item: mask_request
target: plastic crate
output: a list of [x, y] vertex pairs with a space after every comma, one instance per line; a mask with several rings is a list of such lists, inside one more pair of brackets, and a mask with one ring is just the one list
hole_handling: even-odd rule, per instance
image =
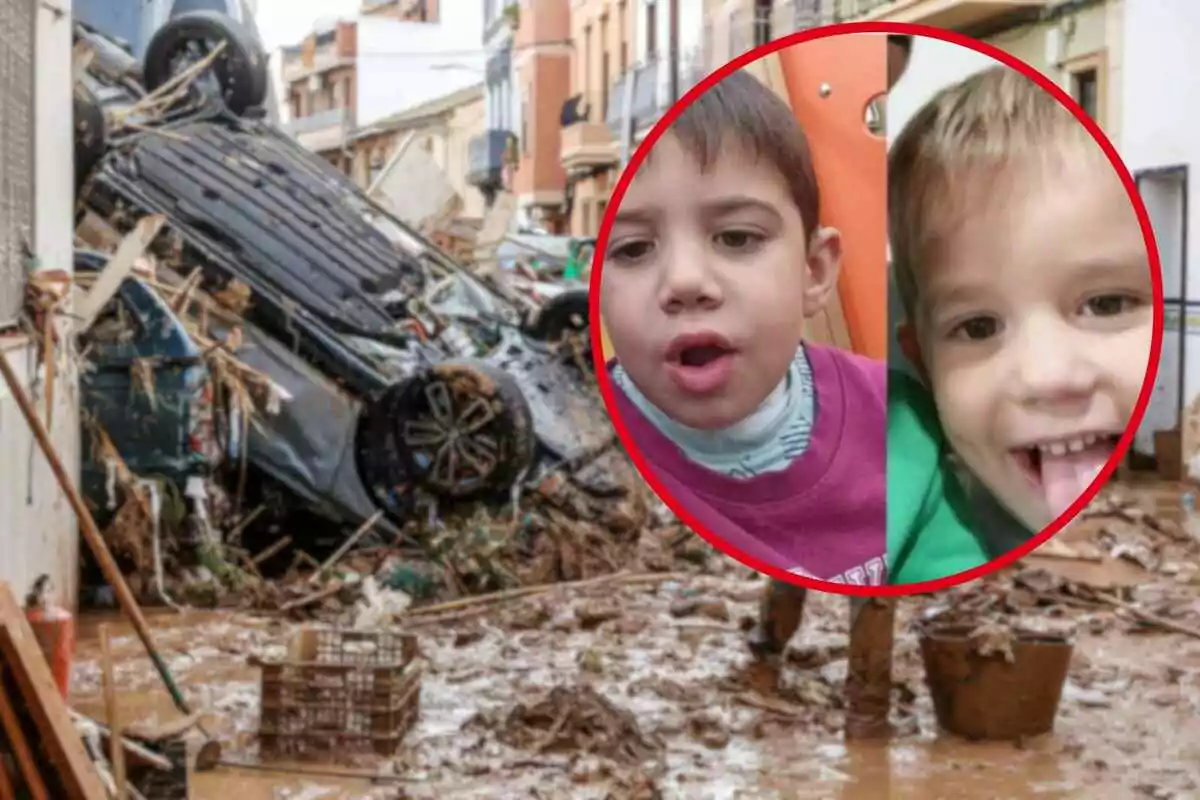
[[286, 660], [256, 660], [261, 672], [260, 750], [262, 759], [338, 760], [343, 757], [367, 754], [392, 755], [418, 718], [421, 670], [416, 636], [402, 634], [309, 628], [297, 632]]

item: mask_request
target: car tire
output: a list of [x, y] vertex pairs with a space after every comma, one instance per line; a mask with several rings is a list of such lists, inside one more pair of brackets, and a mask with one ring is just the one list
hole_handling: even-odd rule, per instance
[[77, 194], [106, 152], [107, 144], [107, 125], [105, 116], [96, 97], [83, 85], [77, 83], [73, 98], [74, 148], [75, 174], [75, 187]]
[[397, 386], [390, 402], [392, 442], [407, 474], [413, 476], [418, 484], [436, 496], [459, 501], [509, 488], [533, 462], [537, 443], [530, 405], [513, 377], [489, 364], [475, 360], [453, 360], [435, 365]]
[[526, 333], [532, 338], [552, 343], [558, 342], [568, 332], [582, 332], [588, 328], [589, 300], [588, 289], [566, 291], [551, 298], [539, 310], [531, 324], [527, 326]]
[[219, 12], [200, 11], [183, 14], [171, 20], [154, 34], [147, 48], [143, 65], [144, 84], [148, 91], [153, 91], [174, 78], [177, 59], [191, 43], [203, 43], [207, 54], [220, 42], [225, 42], [225, 49], [215, 60], [212, 67], [226, 105], [233, 114], [241, 115], [245, 110], [263, 104], [267, 94], [267, 58], [261, 46], [247, 29], [235, 20]]

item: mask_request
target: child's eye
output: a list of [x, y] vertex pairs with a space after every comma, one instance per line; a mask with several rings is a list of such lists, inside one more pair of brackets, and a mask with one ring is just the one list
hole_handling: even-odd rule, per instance
[[1114, 316], [1134, 310], [1142, 305], [1142, 299], [1128, 294], [1112, 293], [1095, 296], [1086, 300], [1080, 312], [1086, 316], [1105, 317]]
[[994, 317], [979, 316], [965, 320], [954, 327], [950, 332], [950, 338], [977, 341], [988, 339], [998, 334], [1000, 330], [1000, 321]]
[[765, 238], [754, 232], [742, 230], [729, 230], [717, 234], [714, 238], [719, 245], [724, 248], [737, 251], [752, 249], [758, 246]]
[[635, 240], [621, 243], [609, 250], [607, 259], [627, 263], [637, 262], [648, 256], [654, 250], [654, 243], [649, 240]]

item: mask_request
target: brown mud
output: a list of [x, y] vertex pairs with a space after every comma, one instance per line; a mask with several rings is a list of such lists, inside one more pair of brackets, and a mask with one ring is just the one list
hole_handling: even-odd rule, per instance
[[[804, 622], [778, 672], [752, 661], [743, 631], [756, 614], [763, 580], [731, 562], [719, 559], [710, 574], [644, 583], [615, 583], [558, 591], [411, 623], [428, 663], [422, 685], [420, 721], [389, 764], [374, 760], [339, 766], [303, 765], [308, 770], [351, 768], [392, 777], [372, 779], [257, 772], [226, 767], [192, 777], [192, 797], [248, 800], [394, 798], [888, 798], [1185, 798], [1200, 795], [1200, 638], [1146, 624], [1127, 610], [1028, 587], [1056, 583], [1044, 570], [1026, 570], [935, 596], [904, 599], [897, 603], [891, 742], [846, 743], [843, 738], [847, 621], [845, 598], [810, 594]], [[1073, 626], [1075, 649], [1053, 734], [1013, 743], [971, 743], [937, 732], [914, 627], [918, 617], [949, 607], [1016, 609], [1036, 622]], [[231, 613], [155, 613], [151, 620], [166, 657], [192, 703], [210, 712], [205, 722], [222, 741], [229, 761], [257, 761], [258, 675], [246, 658], [283, 645], [295, 623]], [[179, 717], [128, 627], [111, 617], [123, 719], [130, 723], [165, 723]], [[1121, 596], [1180, 622], [1200, 623], [1200, 593], [1190, 571], [1145, 570], [1141, 587]], [[102, 718], [94, 625], [103, 618], [83, 619], [72, 700], [82, 712]], [[1063, 540], [1078, 550], [1085, 536], [1074, 529]], [[1036, 563], [1079, 566], [1060, 554]], [[1160, 488], [1166, 513], [1179, 497]]]

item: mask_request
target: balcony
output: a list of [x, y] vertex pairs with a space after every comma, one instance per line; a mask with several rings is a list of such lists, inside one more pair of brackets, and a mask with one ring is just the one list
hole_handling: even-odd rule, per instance
[[285, 83], [294, 83], [339, 67], [346, 67], [355, 65], [355, 58], [351, 56], [340, 55], [337, 50], [336, 42], [315, 50], [312, 65], [306, 66], [300, 53], [290, 53], [284, 58], [282, 66], [282, 76]]
[[844, 20], [881, 20], [924, 24], [954, 30], [967, 29], [990, 22], [1012, 13], [1042, 10], [1051, 0], [837, 0], [839, 17]]
[[311, 151], [322, 152], [337, 149], [343, 146], [353, 127], [352, 115], [349, 108], [335, 108], [295, 119], [284, 126], [285, 131], [299, 142], [302, 146]]
[[616, 143], [610, 131], [605, 125], [584, 120], [562, 128], [560, 154], [562, 166], [567, 170], [614, 166], [619, 162]]
[[[609, 97], [606, 125], [618, 142], [622, 135], [622, 121], [628, 103], [635, 133], [652, 126], [669, 106], [667, 98], [670, 83], [664, 84], [663, 78], [667, 78], [667, 62], [654, 60], [622, 75], [615, 82]], [[628, 102], [625, 95], [632, 80], [632, 98]]]
[[[670, 62], [664, 59], [652, 61], [624, 74], [616, 80], [609, 97], [607, 118], [605, 124], [619, 143], [622, 133], [622, 120], [625, 108], [627, 82], [632, 75], [633, 89], [630, 111], [633, 122], [634, 139], [638, 141], [672, 104]], [[706, 76], [701, 49], [684, 51], [680, 55], [678, 74], [678, 89], [680, 97]]]
[[490, 129], [470, 140], [468, 144], [468, 166], [466, 179], [468, 183], [485, 191], [494, 191], [504, 187], [504, 169], [510, 146], [509, 142], [513, 140], [512, 134], [507, 130], [497, 129]]

